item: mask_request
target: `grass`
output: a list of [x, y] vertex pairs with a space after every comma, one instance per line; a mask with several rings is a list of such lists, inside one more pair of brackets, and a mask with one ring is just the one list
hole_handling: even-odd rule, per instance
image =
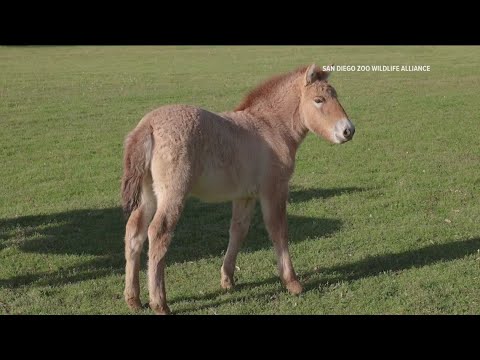
[[[119, 205], [123, 138], [147, 111], [167, 103], [189, 103], [215, 111], [231, 110], [249, 89], [265, 78], [315, 61], [319, 64], [431, 65], [431, 72], [336, 72], [330, 79], [358, 130], [352, 143], [333, 147], [310, 133], [298, 152], [288, 208], [291, 252], [295, 267], [306, 290], [298, 297], [287, 294], [278, 280], [273, 249], [268, 239], [258, 207], [244, 248], [238, 258], [237, 289], [227, 293], [220, 290], [220, 266], [228, 241], [230, 204], [207, 205], [193, 199], [188, 202], [167, 258], [167, 295], [173, 314], [480, 314], [480, 98], [480, 47], [75, 47], [0, 47], [0, 314], [130, 314], [123, 300], [124, 273], [123, 242], [124, 223]], [[141, 277], [142, 301], [147, 302], [146, 263], [144, 255]]]

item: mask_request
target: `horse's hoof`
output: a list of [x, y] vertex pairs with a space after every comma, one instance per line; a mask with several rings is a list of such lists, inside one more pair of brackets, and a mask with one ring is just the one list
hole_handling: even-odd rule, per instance
[[221, 287], [226, 290], [230, 290], [234, 288], [235, 284], [233, 277], [234, 276], [228, 276], [224, 271], [222, 267], [221, 272]]
[[129, 308], [134, 311], [138, 311], [142, 309], [142, 305], [139, 298], [137, 297], [132, 297], [128, 298], [125, 298], [125, 300]]
[[302, 286], [298, 280], [294, 280], [286, 284], [286, 287], [289, 292], [294, 295], [298, 295], [299, 294], [303, 291], [303, 287]]
[[226, 290], [230, 290], [234, 288], [235, 284], [233, 279], [222, 275], [221, 282], [221, 287]]
[[167, 315], [171, 314], [171, 312], [168, 306], [169, 305], [166, 305], [162, 306], [158, 304], [154, 304], [150, 303], [150, 308], [158, 315]]

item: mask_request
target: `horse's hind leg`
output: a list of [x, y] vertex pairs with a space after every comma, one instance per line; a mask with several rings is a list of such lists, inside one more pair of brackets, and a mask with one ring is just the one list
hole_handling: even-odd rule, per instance
[[232, 216], [229, 233], [230, 237], [228, 247], [221, 270], [221, 285], [223, 289], [232, 289], [234, 285], [233, 273], [234, 275], [236, 259], [241, 246], [247, 234], [255, 206], [255, 199], [244, 199], [240, 200], [234, 200], [232, 204]]
[[132, 212], [126, 225], [125, 246], [126, 269], [125, 274], [125, 289], [124, 294], [126, 302], [131, 309], [136, 310], [141, 309], [139, 277], [140, 265], [140, 257], [144, 243], [147, 237], [147, 230], [156, 208], [156, 202], [152, 187], [152, 181], [149, 175], [145, 179], [142, 186], [142, 198], [140, 206]]
[[177, 223], [181, 215], [183, 208], [187, 192], [187, 187], [181, 185], [182, 181], [177, 178], [177, 182], [167, 187], [156, 182], [154, 177], [154, 187], [157, 198], [157, 209], [153, 219], [148, 229], [149, 247], [148, 274], [150, 306], [157, 314], [169, 314], [170, 310], [167, 304], [165, 288], [165, 256], [169, 246]]

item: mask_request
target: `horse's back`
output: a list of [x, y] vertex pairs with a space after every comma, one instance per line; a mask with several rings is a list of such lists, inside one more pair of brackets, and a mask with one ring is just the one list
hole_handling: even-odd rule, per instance
[[182, 169], [177, 172], [188, 173], [192, 195], [204, 200], [213, 202], [229, 200], [234, 198], [254, 196], [258, 189], [258, 180], [261, 167], [259, 163], [262, 156], [262, 144], [254, 130], [250, 128], [247, 120], [240, 117], [214, 113], [201, 108], [189, 105], [167, 105], [156, 109], [145, 116], [144, 121], [148, 122], [152, 128], [154, 141], [153, 165], [161, 174], [164, 181], [172, 180], [171, 169]]

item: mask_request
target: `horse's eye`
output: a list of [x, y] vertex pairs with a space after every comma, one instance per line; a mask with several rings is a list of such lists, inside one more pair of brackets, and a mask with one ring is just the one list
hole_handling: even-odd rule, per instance
[[317, 97], [313, 100], [317, 103], [322, 103], [324, 102], [324, 98], [318, 97]]

